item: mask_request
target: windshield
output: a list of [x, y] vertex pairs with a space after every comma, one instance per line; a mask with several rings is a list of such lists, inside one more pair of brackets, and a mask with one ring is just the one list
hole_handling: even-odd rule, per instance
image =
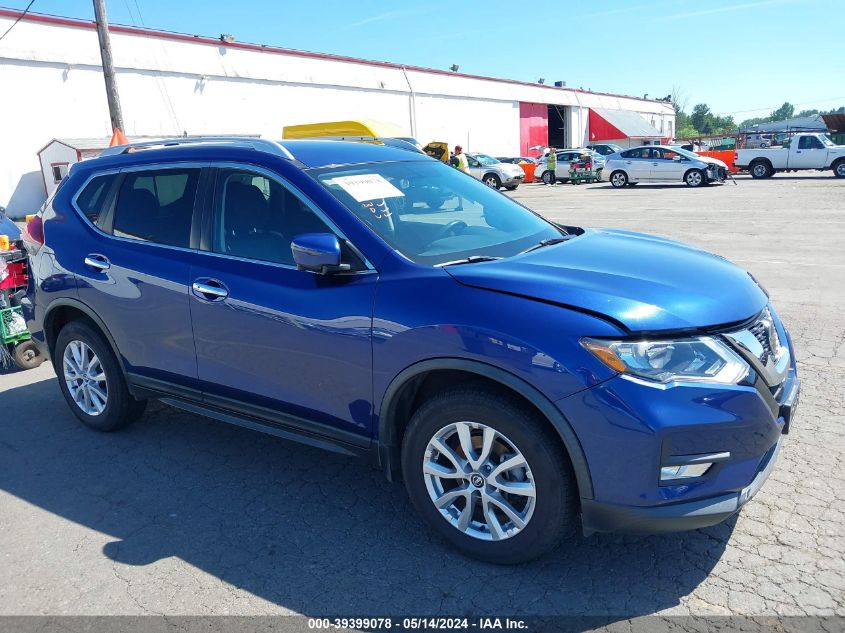
[[700, 160], [700, 155], [677, 146], [673, 146], [671, 150], [678, 154], [691, 159], [696, 160]]
[[826, 135], [819, 135], [820, 140], [821, 139], [825, 146], [832, 147], [830, 146], [835, 146], [835, 143]]
[[419, 264], [436, 265], [472, 257], [508, 257], [519, 253], [543, 240], [562, 236], [562, 231], [529, 210], [468, 175], [440, 162], [432, 161], [374, 163], [336, 168], [332, 167], [310, 170], [311, 174], [354, 214], [390, 245], [411, 260]]
[[485, 166], [493, 165], [501, 162], [488, 155], [482, 154], [475, 154], [471, 155], [482, 165]]

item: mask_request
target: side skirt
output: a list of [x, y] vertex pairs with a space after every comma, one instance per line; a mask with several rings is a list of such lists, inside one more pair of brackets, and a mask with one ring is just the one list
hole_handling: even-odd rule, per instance
[[166, 404], [186, 411], [216, 420], [344, 455], [377, 459], [377, 448], [371, 440], [330, 426], [233, 400], [225, 399], [225, 406], [219, 406], [204, 402], [202, 392], [172, 384], [168, 382], [129, 373], [130, 391], [137, 397], [157, 399]]

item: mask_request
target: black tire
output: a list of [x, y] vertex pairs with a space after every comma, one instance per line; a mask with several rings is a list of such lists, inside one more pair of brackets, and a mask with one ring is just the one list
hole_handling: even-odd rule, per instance
[[[500, 564], [515, 564], [531, 560], [555, 548], [566, 537], [574, 533], [578, 508], [578, 495], [568, 458], [556, 434], [545, 420], [526, 408], [523, 403], [480, 385], [455, 388], [442, 392], [425, 402], [412, 417], [402, 443], [402, 467], [405, 484], [416, 511], [434, 531], [467, 556], [488, 562]], [[503, 540], [483, 540], [466, 534], [446, 520], [434, 504], [428, 492], [422, 466], [428, 442], [447, 425], [463, 421], [477, 421], [506, 436], [523, 456], [528, 464], [536, 490], [536, 500], [533, 515], [521, 531]]]
[[501, 186], [501, 180], [497, 175], [492, 173], [488, 173], [483, 177], [482, 182], [494, 189], [498, 190]]
[[845, 159], [840, 159], [833, 163], [832, 168], [833, 173], [835, 177], [840, 178], [845, 178]]
[[38, 349], [33, 340], [28, 340], [17, 344], [14, 348], [13, 355], [15, 365], [21, 370], [27, 370], [36, 368], [42, 364], [44, 360], [44, 356], [40, 354]]
[[556, 181], [552, 172], [548, 170], [543, 172], [542, 177], [542, 182], [547, 185], [553, 184]]
[[615, 188], [621, 188], [629, 184], [629, 180], [627, 174], [621, 170], [617, 170], [612, 173], [609, 179], [611, 185]]
[[749, 172], [754, 179], [764, 179], [772, 176], [773, 172], [771, 165], [766, 160], [760, 160], [751, 163], [749, 167]]
[[[146, 406], [146, 400], [137, 400], [129, 393], [123, 373], [109, 345], [103, 336], [95, 327], [84, 321], [72, 321], [63, 327], [58, 336], [53, 357], [54, 366], [59, 379], [59, 384], [63, 395], [72, 411], [83, 424], [95, 430], [106, 432], [114, 431], [124, 427], [141, 416]], [[107, 397], [104, 410], [96, 415], [86, 414], [74, 400], [64, 379], [63, 359], [66, 348], [75, 340], [84, 344], [96, 354], [102, 368], [107, 388]]]
[[694, 169], [690, 169], [684, 176], [684, 181], [687, 186], [693, 188], [704, 186], [707, 181], [707, 175], [704, 170]]

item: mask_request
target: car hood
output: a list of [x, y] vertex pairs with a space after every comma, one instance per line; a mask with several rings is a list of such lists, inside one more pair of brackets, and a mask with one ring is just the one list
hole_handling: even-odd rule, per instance
[[703, 156], [699, 155], [697, 159], [701, 162], [712, 164], [725, 168], [727, 168], [726, 163], [721, 160], [707, 156]]
[[583, 234], [563, 243], [505, 259], [488, 262], [446, 267], [446, 271], [458, 281], [466, 285], [564, 305], [609, 317], [631, 331], [679, 330], [728, 324], [752, 317], [767, 304], [767, 296], [746, 272], [723, 258], [671, 240], [632, 232], [609, 230], [586, 230]]
[[517, 176], [524, 175], [524, 170], [517, 164], [501, 163], [500, 163], [489, 166], [489, 167], [500, 172], [509, 176]]

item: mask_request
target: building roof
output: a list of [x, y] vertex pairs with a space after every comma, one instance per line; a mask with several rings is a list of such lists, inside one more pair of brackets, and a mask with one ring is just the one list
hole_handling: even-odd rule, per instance
[[[532, 87], [552, 91], [594, 95], [629, 99], [656, 105], [664, 105], [660, 100], [620, 94], [549, 85], [506, 78], [499, 78], [377, 60], [373, 60], [340, 55], [300, 50], [268, 45], [234, 41], [231, 42], [218, 38], [110, 23], [109, 28], [110, 32], [210, 45], [217, 47], [271, 53], [316, 59], [331, 60], [406, 71], [411, 71], [434, 75], [439, 75]], [[89, 20], [0, 8], [0, 16], [34, 22], [96, 30], [96, 23]]]
[[624, 137], [635, 139], [636, 138], [660, 138], [665, 136], [638, 113], [624, 110], [616, 110], [601, 108], [592, 108], [593, 111], [611, 125], [622, 133]]
[[827, 126], [820, 115], [814, 115], [803, 117], [797, 117], [780, 121], [757, 124], [743, 128], [741, 132], [759, 133], [762, 132], [770, 133], [775, 132], [783, 132], [799, 130], [808, 131], [827, 131]]
[[820, 115], [830, 131], [840, 133], [845, 133], [845, 113], [836, 113], [832, 114], [828, 114]]

